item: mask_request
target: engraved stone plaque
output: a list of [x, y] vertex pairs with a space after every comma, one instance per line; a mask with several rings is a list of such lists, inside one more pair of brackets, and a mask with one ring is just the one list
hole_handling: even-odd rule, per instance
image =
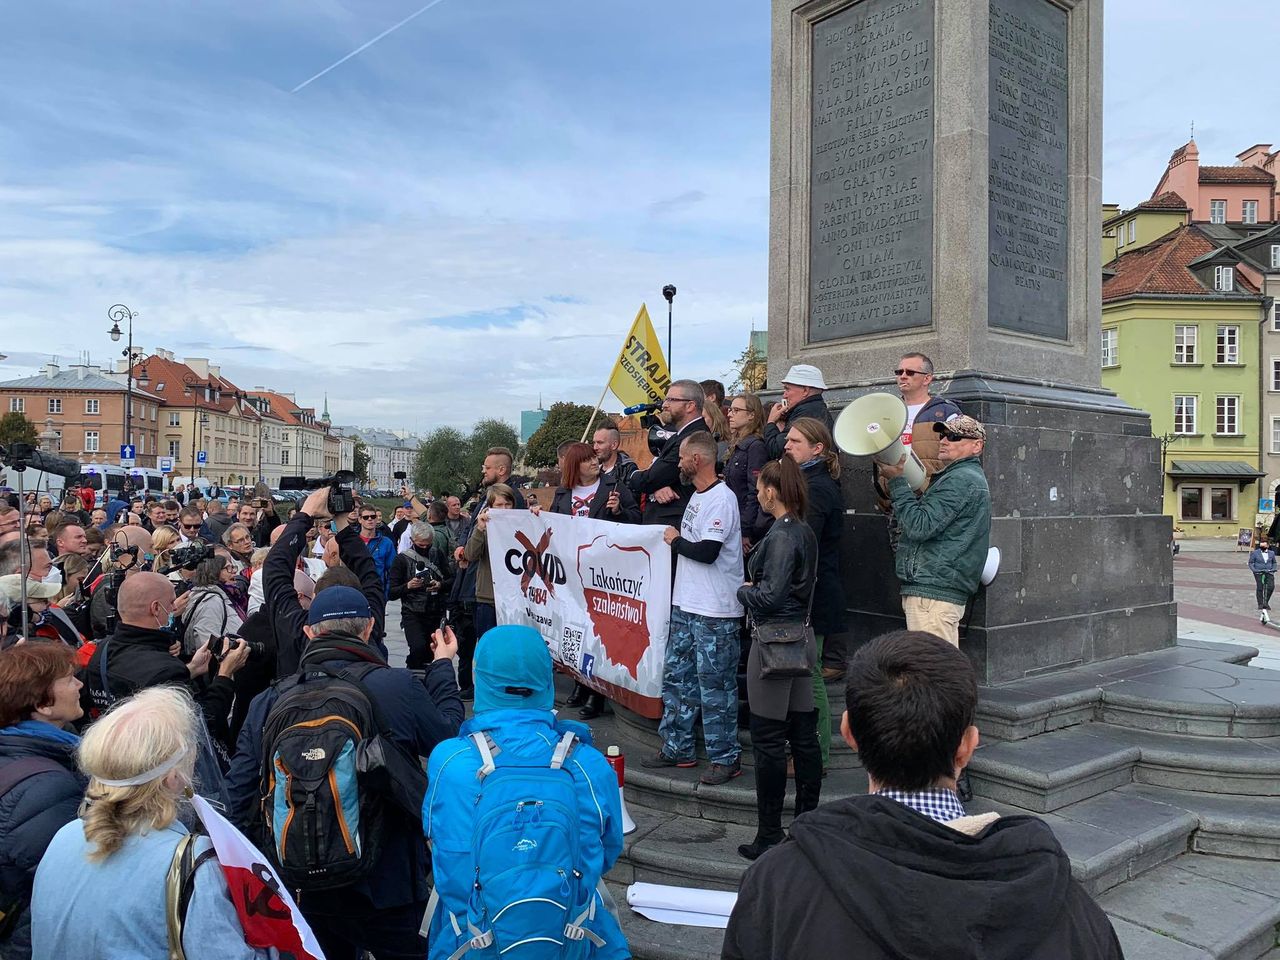
[[930, 325], [932, 308], [934, 123], [934, 0], [861, 0], [812, 26], [810, 266], [808, 340], [816, 342]]
[[988, 323], [992, 327], [1064, 340], [1068, 338], [1068, 211], [1067, 142], [1068, 136], [1067, 13], [1047, 0], [990, 0], [989, 78]]

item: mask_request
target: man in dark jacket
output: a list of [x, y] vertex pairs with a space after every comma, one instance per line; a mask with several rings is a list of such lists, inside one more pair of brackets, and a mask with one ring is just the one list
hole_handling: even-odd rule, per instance
[[1122, 960], [1122, 950], [1106, 916], [1071, 875], [1071, 863], [1047, 824], [1036, 816], [967, 815], [955, 792], [955, 780], [978, 746], [976, 678], [966, 655], [929, 634], [903, 631], [880, 638], [859, 650], [848, 668], [842, 735], [857, 752], [868, 775], [869, 794], [827, 804], [794, 820], [789, 839], [766, 853], [746, 872], [725, 936], [722, 956], [728, 960], [773, 960], [780, 957], [832, 960], [913, 957], [996, 960]]
[[607, 424], [598, 428], [593, 435], [593, 450], [600, 464], [602, 477], [610, 477], [624, 487], [631, 476], [639, 467], [625, 451], [619, 449], [621, 438], [620, 432], [614, 424]]
[[[378, 652], [368, 645], [375, 623], [366, 594], [349, 587], [337, 586], [318, 592], [307, 613], [306, 634], [309, 640], [300, 667], [312, 682], [324, 682], [322, 668], [335, 671], [354, 664], [375, 664], [363, 680], [389, 730], [390, 737], [413, 757], [426, 758], [437, 743], [455, 736], [465, 714], [451, 665], [456, 645], [447, 634], [436, 643], [433, 660], [421, 680], [408, 670], [388, 667]], [[328, 958], [356, 958], [364, 949], [379, 957], [424, 957], [427, 944], [417, 935], [429, 894], [428, 876], [429, 860], [419, 819], [390, 806], [385, 812], [383, 847], [364, 878], [352, 885], [335, 889], [303, 891], [302, 908]], [[228, 780], [232, 820], [251, 836], [261, 836], [260, 809], [263, 730], [279, 692], [274, 686], [254, 699], [240, 736]]]
[[815, 366], [807, 364], [792, 365], [782, 383], [782, 401], [773, 405], [762, 432], [770, 460], [780, 459], [784, 455], [787, 431], [784, 425], [804, 417], [810, 417], [823, 421], [829, 430], [833, 428], [833, 420], [822, 393], [827, 389], [822, 372]]
[[977, 592], [989, 549], [991, 506], [989, 487], [979, 460], [987, 438], [984, 426], [973, 418], [963, 415], [933, 425], [941, 437], [939, 457], [944, 469], [935, 474], [928, 488], [918, 497], [902, 475], [906, 456], [896, 465], [881, 465], [881, 474], [887, 478], [899, 537], [895, 555], [895, 569], [901, 585], [902, 601], [908, 629], [930, 632], [955, 645], [959, 645], [959, 624], [971, 595]]
[[641, 523], [679, 527], [693, 490], [692, 485], [684, 483], [681, 478], [679, 464], [681, 442], [691, 434], [708, 429], [702, 415], [704, 393], [698, 381], [679, 380], [672, 383], [663, 402], [661, 416], [668, 427], [676, 430], [647, 469], [634, 471], [626, 483], [636, 496], [643, 494], [647, 497]]
[[453, 583], [454, 568], [448, 553], [436, 543], [434, 528], [425, 520], [416, 520], [409, 526], [410, 545], [393, 560], [390, 575], [390, 600], [401, 600], [401, 624], [409, 649], [406, 665], [410, 670], [424, 670], [432, 660], [430, 640], [443, 615]]

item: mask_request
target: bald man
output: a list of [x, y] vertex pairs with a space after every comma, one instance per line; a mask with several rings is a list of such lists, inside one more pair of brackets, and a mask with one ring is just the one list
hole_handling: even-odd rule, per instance
[[[206, 642], [186, 664], [173, 653], [179, 636], [167, 628], [176, 603], [173, 585], [166, 577], [150, 571], [139, 571], [124, 578], [117, 595], [118, 624], [115, 631], [101, 641], [82, 674], [81, 700], [87, 716], [95, 720], [116, 701], [148, 687], [178, 683], [186, 684], [204, 714], [211, 734], [225, 743], [228, 735], [226, 727], [234, 693], [232, 678], [248, 657], [248, 647], [241, 642], [221, 659], [211, 683], [199, 679], [209, 672], [212, 659]], [[104, 690], [102, 680], [104, 659], [107, 684]]]

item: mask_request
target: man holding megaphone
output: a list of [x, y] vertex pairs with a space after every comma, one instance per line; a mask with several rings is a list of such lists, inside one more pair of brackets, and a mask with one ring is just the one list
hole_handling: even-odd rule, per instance
[[905, 455], [895, 464], [880, 463], [880, 474], [886, 481], [899, 536], [894, 569], [901, 584], [902, 601], [908, 629], [930, 632], [958, 647], [960, 622], [970, 597], [978, 590], [989, 550], [991, 507], [989, 487], [980, 462], [986, 439], [985, 426], [973, 418], [962, 414], [932, 425], [939, 437], [938, 458], [942, 466], [919, 496], [903, 476], [909, 458]]

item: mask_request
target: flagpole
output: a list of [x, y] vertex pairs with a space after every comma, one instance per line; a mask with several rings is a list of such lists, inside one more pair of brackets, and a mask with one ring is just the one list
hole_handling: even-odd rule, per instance
[[587, 435], [590, 433], [592, 423], [595, 417], [602, 407], [603, 401], [609, 389], [607, 382], [592, 413], [587, 422], [580, 442], [586, 442]]

